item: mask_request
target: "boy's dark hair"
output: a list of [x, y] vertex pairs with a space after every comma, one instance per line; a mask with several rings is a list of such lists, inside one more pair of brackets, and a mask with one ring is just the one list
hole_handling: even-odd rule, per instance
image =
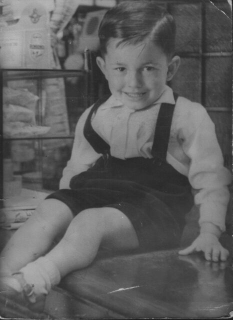
[[169, 59], [175, 54], [175, 38], [176, 28], [174, 18], [162, 7], [156, 5], [154, 0], [125, 0], [119, 4], [119, 5], [108, 10], [101, 23], [99, 28], [100, 50], [103, 57], [107, 52], [107, 45], [110, 38], [116, 38], [123, 39], [117, 44], [119, 45], [123, 43], [128, 44], [137, 44], [147, 39], [151, 39], [155, 45], [159, 46], [167, 56]]

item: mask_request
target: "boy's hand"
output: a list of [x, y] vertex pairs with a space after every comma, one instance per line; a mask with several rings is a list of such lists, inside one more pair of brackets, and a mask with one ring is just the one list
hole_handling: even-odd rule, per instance
[[219, 261], [226, 261], [228, 257], [229, 253], [225, 248], [223, 248], [219, 241], [217, 236], [213, 234], [209, 233], [201, 233], [194, 241], [189, 247], [180, 251], [179, 252], [180, 255], [186, 255], [195, 252], [203, 252], [206, 260], [211, 260], [216, 262]]

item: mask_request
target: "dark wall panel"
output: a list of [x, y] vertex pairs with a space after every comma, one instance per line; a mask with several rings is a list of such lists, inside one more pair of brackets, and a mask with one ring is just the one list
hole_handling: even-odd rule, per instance
[[232, 89], [232, 57], [209, 57], [205, 59], [205, 102], [205, 107], [218, 108], [226, 108], [231, 109], [232, 105], [232, 99], [231, 95]]
[[183, 96], [189, 99], [194, 101], [201, 102], [201, 62], [200, 58], [182, 58], [180, 67], [172, 82], [172, 88], [178, 93]]
[[177, 52], [199, 52], [201, 47], [202, 35], [201, 30], [202, 27], [201, 4], [175, 4], [170, 6], [170, 11], [173, 15], [176, 21], [177, 29], [177, 36], [176, 40], [177, 48]]
[[231, 23], [232, 25], [231, 12], [230, 7], [227, 1], [216, 2], [210, 1], [206, 3], [205, 10], [206, 14], [205, 15], [205, 26], [206, 30], [205, 35], [205, 44], [204, 48], [203, 48], [205, 52], [227, 52], [232, 50], [232, 46], [231, 41], [232, 34]]

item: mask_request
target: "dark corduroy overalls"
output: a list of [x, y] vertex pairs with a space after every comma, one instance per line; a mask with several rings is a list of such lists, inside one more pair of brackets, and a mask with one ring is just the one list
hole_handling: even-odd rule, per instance
[[179, 241], [185, 220], [185, 215], [191, 208], [193, 204], [193, 197], [191, 191], [191, 187], [187, 177], [181, 174], [177, 171], [166, 161], [166, 157], [169, 140], [171, 126], [175, 105], [171, 104], [162, 104], [159, 112], [155, 130], [153, 146], [151, 152], [153, 159], [139, 157], [122, 160], [111, 156], [110, 151], [110, 147], [93, 129], [91, 123], [92, 115], [97, 112], [98, 107], [105, 102], [106, 99], [100, 99], [92, 108], [87, 118], [84, 128], [84, 135], [96, 152], [102, 155], [90, 169], [73, 177], [70, 182], [70, 189], [62, 189], [48, 196], [47, 198], [54, 198], [66, 203], [75, 215], [87, 208], [113, 207], [118, 209], [128, 217], [132, 224], [137, 234], [139, 242], [139, 247], [138, 251], [147, 251], [156, 249], [171, 248], [179, 245]]

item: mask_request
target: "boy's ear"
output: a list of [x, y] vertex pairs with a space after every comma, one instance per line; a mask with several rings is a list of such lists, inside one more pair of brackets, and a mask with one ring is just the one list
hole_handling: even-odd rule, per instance
[[168, 67], [167, 80], [167, 81], [171, 81], [178, 69], [180, 65], [180, 57], [178, 56], [174, 56], [170, 62]]
[[96, 62], [98, 66], [105, 76], [107, 79], [106, 74], [106, 66], [105, 61], [102, 57], [98, 56], [96, 59]]

